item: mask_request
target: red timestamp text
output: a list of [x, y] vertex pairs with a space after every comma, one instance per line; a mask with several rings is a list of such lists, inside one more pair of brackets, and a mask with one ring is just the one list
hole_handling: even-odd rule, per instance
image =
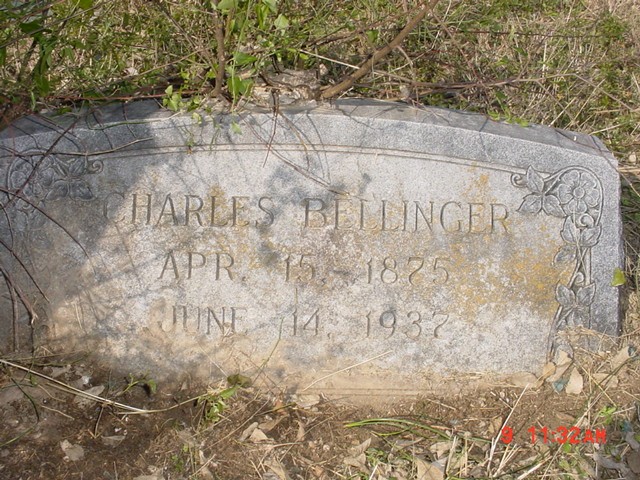
[[[560, 426], [554, 429], [545, 426], [541, 427], [531, 426], [527, 431], [532, 444], [539, 440], [546, 444], [563, 444], [568, 443], [573, 445], [587, 443], [595, 443], [602, 444], [606, 443], [606, 429], [584, 429], [574, 426], [570, 427]], [[504, 426], [501, 431], [500, 441], [506, 444], [513, 442], [514, 433], [512, 427]]]

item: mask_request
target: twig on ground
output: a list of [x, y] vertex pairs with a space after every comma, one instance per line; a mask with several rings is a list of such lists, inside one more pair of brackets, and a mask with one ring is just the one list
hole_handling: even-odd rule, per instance
[[390, 353], [393, 351], [387, 351], [371, 358], [367, 359], [363, 361], [331, 373], [320, 378], [314, 381], [301, 390], [299, 392], [303, 392], [310, 388], [314, 385], [322, 381], [335, 375], [352, 369], [359, 366], [377, 359]]

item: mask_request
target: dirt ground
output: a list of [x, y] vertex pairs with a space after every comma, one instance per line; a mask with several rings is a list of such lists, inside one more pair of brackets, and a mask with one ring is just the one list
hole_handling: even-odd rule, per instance
[[[0, 479], [134, 479], [138, 480], [183, 479], [392, 479], [497, 478], [635, 478], [640, 472], [640, 363], [636, 352], [637, 336], [630, 335], [598, 352], [576, 350], [572, 359], [549, 364], [544, 377], [529, 386], [530, 375], [503, 380], [486, 379], [472, 390], [453, 387], [440, 395], [393, 401], [376, 400], [376, 404], [363, 406], [312, 395], [295, 395], [255, 388], [242, 376], [214, 385], [157, 386], [152, 380], [103, 370], [78, 357], [45, 356], [3, 360], [0, 377]], [[94, 394], [102, 400], [92, 400], [84, 394]], [[563, 426], [569, 430], [563, 439]]]

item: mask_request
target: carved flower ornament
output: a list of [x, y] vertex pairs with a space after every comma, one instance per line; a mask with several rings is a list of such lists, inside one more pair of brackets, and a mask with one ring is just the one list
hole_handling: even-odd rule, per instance
[[600, 193], [596, 179], [591, 173], [575, 171], [570, 171], [562, 175], [561, 182], [558, 186], [558, 198], [566, 215], [582, 214], [586, 213], [589, 209], [597, 206], [600, 199]]
[[11, 164], [7, 174], [7, 185], [9, 191], [18, 193], [20, 200], [15, 203], [16, 213], [14, 220], [14, 226], [25, 238], [25, 244], [37, 250], [43, 250], [51, 247], [50, 242], [42, 231], [46, 223], [46, 216], [42, 213], [47, 202], [67, 197], [79, 200], [91, 200], [94, 196], [88, 183], [84, 177], [88, 174], [93, 174], [101, 172], [103, 167], [102, 162], [89, 160], [86, 156], [66, 156], [60, 157], [53, 155], [33, 155], [18, 157]]
[[102, 164], [97, 162], [91, 162], [85, 157], [61, 158], [51, 155], [44, 158], [38, 156], [34, 156], [27, 159], [18, 159], [12, 164], [10, 176], [10, 186], [14, 189], [22, 189], [26, 196], [43, 201], [69, 197], [82, 200], [89, 200], [93, 198], [93, 194], [87, 182], [83, 177], [87, 174], [98, 173], [102, 170]]
[[591, 280], [591, 248], [597, 244], [603, 228], [599, 225], [602, 209], [602, 185], [593, 172], [578, 166], [566, 168], [545, 178], [531, 166], [524, 175], [516, 174], [512, 175], [512, 184], [518, 187], [528, 189], [531, 193], [525, 196], [518, 211], [524, 214], [537, 214], [542, 211], [549, 215], [565, 219], [560, 234], [564, 244], [555, 256], [554, 263], [575, 262], [574, 270], [567, 285], [559, 283], [556, 287], [556, 299], [559, 304], [550, 335], [551, 345], [558, 330], [563, 327], [580, 325], [591, 328], [591, 308], [598, 286]]

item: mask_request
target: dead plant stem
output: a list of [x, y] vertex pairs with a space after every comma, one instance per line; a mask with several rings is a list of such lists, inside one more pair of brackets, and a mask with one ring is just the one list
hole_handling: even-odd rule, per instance
[[320, 99], [326, 99], [333, 98], [348, 90], [360, 79], [372, 71], [374, 66], [383, 58], [387, 56], [390, 52], [401, 44], [404, 40], [417, 26], [435, 6], [439, 0], [431, 0], [428, 4], [424, 5], [420, 11], [413, 17], [396, 37], [387, 45], [381, 49], [373, 53], [369, 59], [362, 63], [357, 71], [350, 74], [337, 84], [327, 88], [320, 92]]

